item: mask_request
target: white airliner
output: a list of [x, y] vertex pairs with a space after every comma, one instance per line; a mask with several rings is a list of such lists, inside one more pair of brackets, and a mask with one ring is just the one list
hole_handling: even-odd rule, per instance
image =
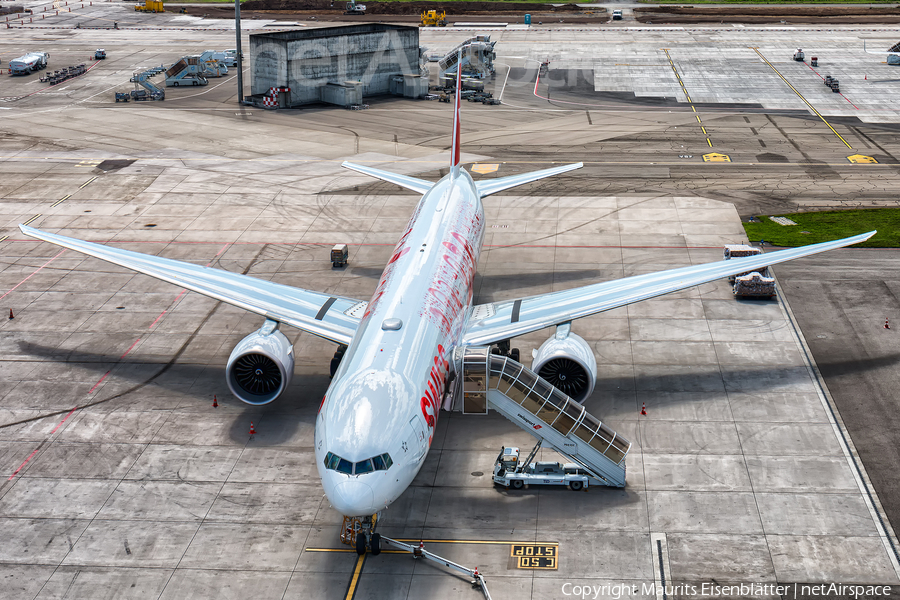
[[[293, 347], [277, 326], [288, 325], [339, 344], [338, 365], [320, 407], [315, 426], [315, 456], [324, 491], [334, 508], [344, 516], [371, 519], [403, 494], [420, 469], [429, 450], [447, 384], [455, 347], [507, 343], [511, 338], [556, 325], [551, 372], [540, 373], [578, 401], [591, 393], [596, 377], [596, 362], [591, 348], [566, 325], [576, 319], [732, 275], [864, 241], [875, 233], [757, 256], [667, 270], [515, 300], [473, 306], [473, 283], [485, 230], [482, 197], [581, 167], [582, 163], [476, 182], [460, 164], [460, 96], [457, 90], [449, 174], [436, 183], [345, 162], [343, 166], [423, 194], [382, 275], [375, 292], [368, 302], [310, 291], [242, 275], [69, 238], [19, 225], [26, 235], [90, 255], [188, 289], [262, 316], [265, 324], [236, 345], [226, 365], [227, 384], [238, 399], [253, 405], [267, 404], [279, 397], [289, 384], [294, 368]], [[357, 538], [357, 551], [380, 551], [380, 538], [368, 529]]]

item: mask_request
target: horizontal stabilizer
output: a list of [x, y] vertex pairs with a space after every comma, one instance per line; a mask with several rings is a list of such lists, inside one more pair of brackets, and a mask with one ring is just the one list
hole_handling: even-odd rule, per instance
[[392, 173], [387, 171], [355, 164], [344, 161], [341, 166], [348, 169], [385, 181], [389, 182], [419, 193], [424, 194], [433, 187], [433, 183], [428, 181], [404, 175]]
[[477, 190], [482, 198], [492, 194], [528, 183], [583, 167], [583, 163], [576, 163], [553, 168], [515, 175], [478, 181], [476, 183]]

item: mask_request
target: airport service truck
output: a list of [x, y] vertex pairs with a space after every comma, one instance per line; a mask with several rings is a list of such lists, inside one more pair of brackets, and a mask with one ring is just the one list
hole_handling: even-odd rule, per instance
[[24, 75], [46, 67], [49, 59], [49, 53], [41, 52], [31, 52], [20, 57], [9, 61], [9, 67], [11, 74], [18, 75]]
[[[770, 276], [766, 267], [755, 271], [738, 274], [729, 277], [729, 282], [733, 284], [733, 295], [738, 298], [749, 298], [753, 297], [764, 298], [771, 298], [776, 295], [775, 280]], [[755, 256], [762, 253], [760, 248], [742, 244], [724, 246], [724, 260], [749, 256]]]
[[503, 447], [495, 463], [493, 474], [493, 482], [508, 488], [521, 489], [527, 485], [549, 485], [568, 486], [571, 490], [576, 491], [588, 488], [591, 483], [600, 484], [600, 482], [591, 477], [581, 466], [573, 463], [562, 464], [558, 462], [541, 462], [527, 463], [533, 457], [534, 452], [520, 465], [519, 460], [519, 447]]

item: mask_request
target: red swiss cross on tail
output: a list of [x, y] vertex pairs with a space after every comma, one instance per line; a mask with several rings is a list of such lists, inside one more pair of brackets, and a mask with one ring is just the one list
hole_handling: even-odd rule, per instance
[[461, 94], [461, 74], [462, 50], [458, 52], [457, 62], [456, 89], [454, 115], [453, 124], [452, 135], [451, 158], [450, 163], [451, 169], [458, 169], [461, 161], [460, 142], [460, 116]]

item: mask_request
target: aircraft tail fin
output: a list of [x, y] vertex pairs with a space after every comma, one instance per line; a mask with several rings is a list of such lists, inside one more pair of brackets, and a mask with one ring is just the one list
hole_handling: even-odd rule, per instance
[[457, 60], [457, 71], [454, 110], [454, 114], [452, 130], [451, 151], [451, 156], [450, 165], [451, 169], [458, 169], [461, 161], [460, 140], [460, 117], [461, 95], [461, 72], [462, 50], [460, 49]]

